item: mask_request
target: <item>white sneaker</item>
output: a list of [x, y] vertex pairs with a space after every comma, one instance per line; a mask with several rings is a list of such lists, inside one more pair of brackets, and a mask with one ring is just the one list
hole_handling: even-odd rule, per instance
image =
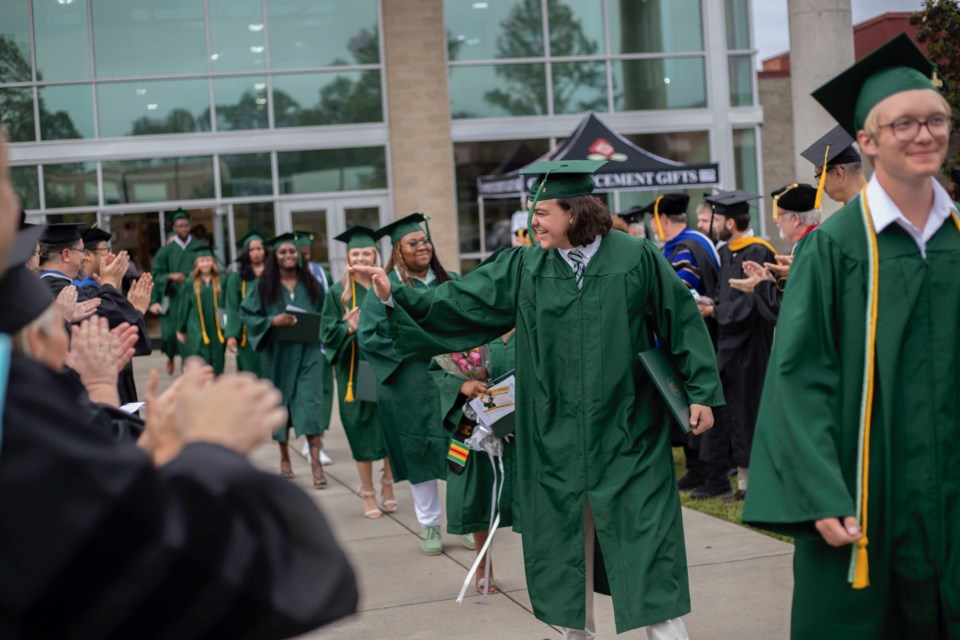
[[305, 439], [302, 449], [300, 453], [304, 459], [308, 461], [310, 460], [309, 445]]
[[333, 460], [325, 453], [324, 449], [321, 448], [319, 455], [320, 461], [323, 466], [328, 466], [333, 464]]

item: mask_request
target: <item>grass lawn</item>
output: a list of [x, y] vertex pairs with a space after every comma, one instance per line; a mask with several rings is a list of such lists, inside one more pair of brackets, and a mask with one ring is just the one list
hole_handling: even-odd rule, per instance
[[[766, 531], [745, 525], [741, 521], [743, 505], [743, 501], [725, 502], [718, 498], [700, 499], [691, 498], [689, 490], [680, 493], [681, 502], [683, 506], [759, 532], [782, 541], [793, 543], [792, 538], [782, 536]], [[685, 473], [685, 467], [683, 449], [675, 446], [672, 450], [677, 477], [679, 480]], [[732, 477], [731, 482], [731, 489], [736, 490], [736, 477]]]

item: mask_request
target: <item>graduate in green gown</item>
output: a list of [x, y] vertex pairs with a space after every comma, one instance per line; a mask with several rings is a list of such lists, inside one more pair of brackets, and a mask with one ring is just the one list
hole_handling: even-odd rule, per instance
[[487, 343], [516, 325], [516, 492], [520, 511], [527, 584], [535, 615], [547, 623], [589, 632], [592, 628], [592, 587], [612, 593], [617, 632], [653, 624], [668, 638], [686, 638], [680, 617], [691, 610], [680, 505], [670, 445], [670, 414], [636, 356], [659, 342], [673, 357], [685, 379], [695, 433], [712, 427], [712, 407], [723, 402], [713, 347], [706, 326], [689, 291], [653, 243], [621, 233], [608, 233], [613, 222], [601, 200], [592, 196], [592, 173], [602, 161], [539, 162], [527, 169], [539, 174], [532, 194], [532, 229], [539, 246], [501, 249], [462, 280], [427, 289], [396, 285], [381, 271], [369, 269], [378, 299], [387, 301], [395, 349], [401, 358], [418, 358]]
[[[370, 278], [345, 272], [342, 281], [333, 285], [324, 300], [321, 337], [325, 348], [325, 355], [336, 371], [339, 413], [360, 477], [361, 484], [358, 494], [364, 501], [364, 516], [375, 520], [383, 516], [376, 500], [376, 491], [373, 484], [373, 462], [383, 460], [383, 468], [381, 477], [383, 509], [390, 513], [396, 511], [397, 505], [393, 492], [393, 478], [377, 414], [377, 403], [358, 400], [356, 396], [358, 365], [364, 358], [357, 344], [360, 308], [370, 286]], [[380, 260], [375, 238], [376, 231], [360, 226], [354, 226], [334, 238], [347, 244], [347, 265], [379, 266]]]
[[194, 240], [190, 234], [190, 218], [188, 213], [182, 209], [178, 209], [172, 216], [172, 226], [173, 236], [165, 245], [161, 247], [153, 258], [151, 272], [154, 282], [154, 286], [151, 296], [150, 312], [160, 316], [162, 341], [161, 350], [168, 358], [166, 367], [168, 374], [174, 374], [174, 357], [181, 354], [181, 348], [176, 336], [179, 307], [181, 303], [179, 296], [184, 283], [194, 265], [194, 260], [188, 249]]
[[272, 436], [279, 444], [281, 476], [292, 479], [293, 473], [289, 456], [288, 437], [291, 426], [297, 436], [305, 436], [308, 444], [314, 486], [319, 489], [326, 488], [327, 483], [319, 457], [322, 444], [323, 388], [322, 365], [324, 359], [318, 329], [315, 341], [285, 341], [277, 334], [296, 324], [297, 318], [286, 310], [291, 306], [306, 312], [321, 314], [324, 294], [301, 258], [297, 247], [295, 234], [286, 232], [267, 243], [272, 252], [268, 258], [262, 276], [241, 304], [240, 315], [254, 349], [261, 356], [262, 376], [272, 381], [282, 393], [289, 416], [287, 424], [279, 426]]
[[[447, 481], [447, 531], [451, 534], [474, 534], [478, 555], [486, 541], [491, 520], [491, 497], [496, 487], [495, 483], [503, 482], [498, 509], [500, 516], [499, 527], [514, 526], [513, 497], [514, 453], [512, 444], [504, 443], [503, 450], [504, 478], [495, 473], [486, 452], [470, 451], [461, 473], [448, 472]], [[515, 332], [511, 330], [503, 336], [495, 339], [487, 345], [490, 362], [489, 380], [465, 380], [448, 373], [435, 363], [431, 364], [430, 371], [436, 381], [440, 394], [441, 409], [444, 415], [445, 426], [451, 433], [465, 425], [475, 428], [475, 423], [464, 417], [463, 407], [465, 403], [487, 391], [489, 382], [515, 370]], [[475, 575], [477, 593], [493, 594], [497, 592], [491, 561], [485, 557]], [[512, 414], [503, 418], [497, 424], [508, 431], [515, 418]], [[489, 573], [485, 570], [489, 562]]]
[[751, 464], [753, 477], [743, 513], [744, 522], [796, 537], [792, 634], [794, 640], [870, 640], [915, 638], [950, 640], [960, 639], [960, 394], [960, 334], [957, 327], [960, 304], [960, 223], [956, 206], [935, 178], [947, 151], [950, 125], [948, 104], [936, 89], [936, 71], [905, 34], [875, 51], [813, 94], [858, 142], [862, 152], [870, 157], [876, 172], [860, 194], [807, 237], [790, 271], [764, 388]]
[[[330, 274], [321, 264], [312, 261], [312, 244], [314, 237], [310, 231], [296, 231], [297, 237], [297, 246], [303, 261], [307, 268], [317, 281], [324, 296], [328, 294], [333, 282]], [[333, 367], [330, 360], [324, 358], [322, 365], [323, 389], [323, 403], [322, 430], [326, 431], [329, 427], [332, 414], [334, 391]], [[327, 460], [326, 464], [330, 464], [332, 461]]]
[[223, 308], [224, 298], [221, 275], [211, 248], [207, 245], [193, 242], [188, 253], [194, 256], [194, 266], [180, 293], [177, 326], [177, 338], [182, 346], [181, 353], [182, 357], [198, 356], [213, 367], [214, 375], [221, 375], [224, 370], [226, 341], [224, 336], [220, 312]]
[[[377, 391], [378, 413], [392, 470], [396, 479], [410, 481], [417, 518], [421, 528], [421, 551], [427, 555], [439, 555], [442, 551], [440, 528], [442, 511], [437, 481], [447, 477], [446, 457], [450, 436], [444, 428], [436, 384], [428, 371], [430, 357], [423, 357], [404, 362], [395, 351], [390, 335], [390, 324], [385, 307], [375, 296], [367, 295], [361, 308], [358, 333], [359, 346], [364, 358], [371, 364], [378, 381]], [[444, 270], [435, 254], [430, 238], [419, 225], [426, 217], [419, 213], [414, 213], [378, 229], [378, 237], [389, 236], [394, 245], [386, 269], [392, 282], [407, 284], [411, 288], [430, 290], [449, 280], [459, 277]]]
[[255, 351], [249, 339], [247, 328], [240, 320], [240, 305], [252, 289], [256, 287], [258, 280], [264, 269], [266, 258], [265, 238], [258, 230], [251, 230], [237, 243], [241, 251], [237, 260], [239, 268], [228, 277], [225, 293], [225, 300], [227, 316], [227, 324], [224, 332], [227, 338], [227, 349], [237, 355], [237, 371], [248, 371], [260, 376], [260, 357]]

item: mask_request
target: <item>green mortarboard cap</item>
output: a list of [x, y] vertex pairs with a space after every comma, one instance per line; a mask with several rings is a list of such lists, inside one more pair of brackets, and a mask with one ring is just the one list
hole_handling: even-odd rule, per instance
[[212, 247], [208, 244], [198, 242], [194, 242], [188, 245], [187, 251], [189, 251], [194, 259], [201, 257], [215, 257]]
[[[421, 222], [425, 222], [427, 218], [423, 213], [415, 212], [386, 225], [380, 228], [376, 232], [376, 238], [378, 239], [385, 236], [389, 236], [393, 244], [398, 243], [403, 236], [417, 231], [422, 232], [426, 231], [420, 225]], [[429, 232], [428, 228], [426, 232], [429, 239]]]
[[253, 240], [258, 240], [262, 243], [265, 243], [265, 236], [257, 230], [251, 229], [237, 241], [237, 247], [243, 249]]
[[[593, 193], [594, 183], [592, 175], [608, 161], [578, 160], [552, 161], [547, 160], [533, 163], [521, 169], [520, 173], [524, 175], [538, 174], [537, 180], [530, 186], [527, 194], [528, 200], [544, 200], [589, 195]], [[539, 190], [539, 198], [536, 197]]]
[[294, 230], [293, 233], [295, 236], [295, 243], [297, 247], [311, 246], [313, 239], [313, 232], [309, 231], [301, 230]]
[[84, 242], [85, 248], [89, 249], [98, 243], [102, 241], [110, 242], [112, 237], [111, 233], [94, 226], [81, 230], [80, 234]]
[[336, 236], [334, 239], [347, 244], [348, 250], [361, 248], [376, 247], [376, 231], [360, 225], [354, 225], [342, 233]]
[[824, 167], [824, 157], [828, 166], [861, 162], [861, 156], [853, 146], [855, 140], [839, 124], [802, 152], [801, 156], [810, 162], [816, 167]]
[[749, 202], [760, 198], [762, 196], [739, 190], [721, 192], [704, 197], [706, 201], [711, 203], [715, 212], [720, 215], [734, 215], [749, 212]]
[[274, 249], [280, 245], [285, 243], [289, 243], [298, 246], [298, 232], [286, 232], [267, 240], [265, 244], [272, 249]]
[[50, 289], [24, 265], [34, 253], [36, 246], [44, 229], [44, 225], [34, 225], [17, 232], [12, 248], [5, 263], [6, 272], [0, 280], [0, 333], [10, 335], [18, 332], [36, 319], [54, 303]]
[[867, 116], [872, 108], [887, 97], [903, 91], [919, 89], [939, 90], [944, 83], [937, 75], [935, 66], [926, 58], [905, 32], [891, 40], [865, 57], [819, 88], [811, 94], [838, 122], [849, 135], [854, 136], [862, 129]]
[[189, 213], [182, 208], [178, 208], [171, 216], [171, 222], [174, 222], [179, 219], [185, 219], [189, 222], [191, 219]]
[[793, 212], [806, 212], [816, 208], [815, 204], [817, 195], [817, 188], [805, 183], [794, 183], [780, 188], [771, 192], [771, 196], [774, 200], [775, 207], [781, 209]]
[[40, 238], [40, 242], [51, 245], [68, 245], [77, 242], [81, 240], [80, 225], [73, 223], [48, 224]]

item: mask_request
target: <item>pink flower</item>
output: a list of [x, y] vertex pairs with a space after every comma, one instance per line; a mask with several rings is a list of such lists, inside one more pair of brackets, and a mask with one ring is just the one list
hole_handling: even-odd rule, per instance
[[477, 351], [472, 351], [469, 355], [469, 359], [472, 364], [479, 366], [481, 363], [481, 354]]

